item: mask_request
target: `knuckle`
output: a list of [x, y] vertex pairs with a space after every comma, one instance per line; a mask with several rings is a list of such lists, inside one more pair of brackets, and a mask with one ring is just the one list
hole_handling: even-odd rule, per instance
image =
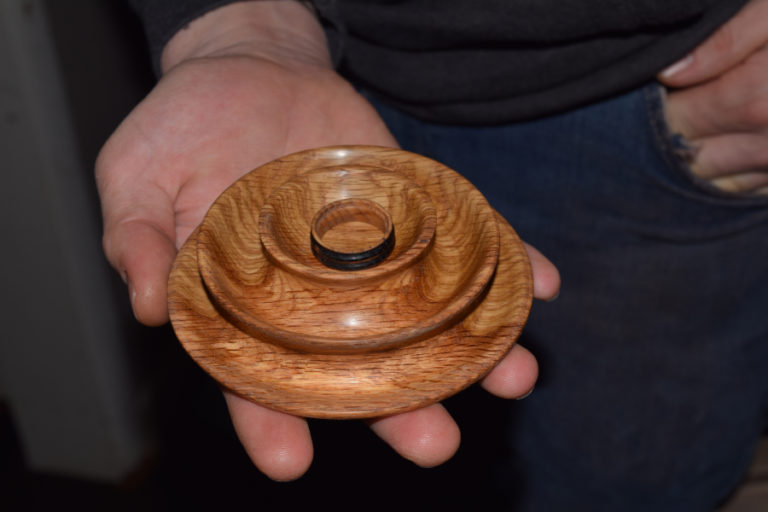
[[711, 49], [719, 55], [727, 55], [733, 52], [736, 46], [736, 35], [733, 26], [730, 24], [726, 24], [714, 33], [710, 41]]
[[758, 129], [768, 128], [768, 96], [751, 102], [749, 102], [742, 106], [740, 117], [744, 119], [746, 124], [745, 128]]
[[118, 249], [113, 230], [105, 229], [102, 239], [102, 249], [106, 258], [114, 268], [120, 271], [120, 253]]

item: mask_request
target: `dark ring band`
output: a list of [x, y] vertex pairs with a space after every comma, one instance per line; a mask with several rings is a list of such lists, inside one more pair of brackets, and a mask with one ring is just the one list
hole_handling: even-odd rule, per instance
[[310, 233], [312, 251], [314, 255], [320, 262], [329, 267], [340, 270], [359, 270], [372, 267], [386, 259], [391, 253], [395, 245], [395, 238], [394, 227], [389, 232], [388, 236], [378, 245], [365, 251], [353, 253], [347, 253], [335, 251], [324, 246], [315, 238], [314, 233]]

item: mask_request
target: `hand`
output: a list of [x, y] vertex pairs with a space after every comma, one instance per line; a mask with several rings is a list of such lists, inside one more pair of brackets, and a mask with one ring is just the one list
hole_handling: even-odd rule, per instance
[[[213, 201], [230, 184], [251, 169], [283, 155], [308, 148], [339, 144], [365, 144], [396, 146], [395, 141], [372, 107], [331, 69], [324, 36], [313, 16], [297, 2], [266, 1], [231, 4], [201, 17], [171, 40], [163, 53], [164, 76], [150, 94], [129, 115], [104, 146], [95, 166], [105, 225], [104, 246], [107, 257], [128, 284], [134, 314], [140, 322], [153, 326], [167, 322], [166, 283], [175, 252], [198, 224]], [[225, 392], [232, 420], [241, 442], [256, 466], [273, 479], [290, 480], [304, 473], [312, 460], [312, 445], [306, 420], [267, 409]], [[458, 427], [440, 404], [423, 409], [372, 421], [371, 428], [403, 456], [422, 466], [432, 466], [450, 458], [459, 444]], [[518, 345], [481, 383], [491, 392], [504, 397], [520, 397], [532, 388], [537, 375], [536, 361], [528, 351]], [[559, 276], [550, 262], [530, 247], [537, 298], [553, 297], [559, 286]]]
[[734, 193], [768, 195], [768, 0], [751, 0], [742, 10], [687, 57], [660, 74], [659, 81], [672, 88], [667, 103], [667, 117], [671, 129], [685, 136], [693, 146], [695, 155], [690, 163], [692, 171], [699, 177], [726, 191]]

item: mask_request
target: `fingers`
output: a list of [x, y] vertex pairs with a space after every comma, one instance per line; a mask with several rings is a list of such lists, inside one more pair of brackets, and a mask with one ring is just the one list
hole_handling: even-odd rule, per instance
[[[422, 467], [433, 467], [446, 461], [454, 455], [460, 444], [460, 435], [459, 428], [442, 405], [435, 404], [426, 408], [374, 420], [370, 423], [371, 429], [393, 448], [400, 455]], [[522, 346], [515, 346], [509, 353], [481, 382], [484, 389], [502, 398], [519, 398], [531, 393], [538, 375], [538, 365], [534, 356]]]
[[687, 56], [667, 68], [659, 74], [659, 80], [670, 87], [686, 87], [704, 82], [720, 75], [743, 61], [768, 41], [768, 0], [752, 0], [731, 19]]
[[[269, 477], [278, 480], [290, 480], [300, 477], [309, 467], [312, 457], [312, 444], [306, 422], [302, 419], [276, 412], [246, 401], [230, 393], [225, 393], [232, 420], [240, 440], [254, 464]], [[435, 404], [422, 409], [369, 421], [371, 429], [400, 455], [422, 467], [432, 467], [444, 463], [454, 455], [460, 445], [460, 430], [443, 405]], [[504, 398], [518, 398], [526, 395], [532, 390], [538, 374], [538, 365], [533, 355], [522, 346], [515, 346], [505, 358], [482, 380], [482, 386], [490, 392]]]
[[733, 176], [768, 169], [768, 136], [761, 134], [739, 133], [741, 134], [729, 134], [699, 139], [691, 141], [696, 148], [696, 158], [691, 170], [698, 176], [708, 180]]
[[279, 481], [290, 481], [298, 478], [306, 472], [312, 462], [313, 448], [308, 425], [304, 419], [268, 409], [225, 391], [224, 394], [234, 427], [240, 441], [255, 466], [271, 479]]
[[121, 275], [128, 286], [130, 299], [134, 314], [141, 323], [152, 326], [161, 325], [168, 321], [167, 296], [167, 280], [176, 252], [174, 241], [161, 229], [144, 221], [138, 220], [125, 222], [106, 228], [104, 239], [104, 249], [108, 259], [113, 266]]
[[667, 119], [672, 130], [683, 134], [690, 139], [705, 137], [727, 133], [761, 131], [768, 123], [768, 95], [765, 88], [768, 65], [768, 47], [764, 47], [753, 54], [741, 65], [716, 80], [690, 88], [673, 91], [668, 95], [666, 105]]
[[736, 194], [745, 195], [743, 194], [765, 195], [768, 188], [768, 175], [764, 172], [753, 172], [749, 173], [744, 173], [727, 176], [710, 181], [713, 185], [721, 190]]
[[[516, 344], [505, 357], [480, 382], [481, 386], [489, 392], [502, 398], [520, 398], [526, 396], [532, 391], [538, 376], [538, 364], [534, 355], [525, 348]], [[558, 269], [542, 253], [532, 246], [525, 244], [531, 263], [534, 279], [534, 298], [549, 301], [556, 299], [559, 294], [561, 281]]]
[[377, 419], [370, 422], [372, 430], [402, 456], [420, 466], [425, 467], [432, 467], [440, 464], [451, 458], [457, 450], [460, 443], [460, 433], [457, 425], [442, 405], [436, 404], [424, 408], [405, 413]]
[[696, 148], [695, 158], [690, 163], [692, 173], [723, 191], [741, 194], [765, 194], [768, 187], [768, 153], [766, 141], [768, 122], [768, 91], [765, 86], [768, 72], [768, 0], [752, 0], [730, 21], [686, 59], [662, 73], [659, 78], [666, 84], [677, 88], [668, 94], [665, 106], [667, 121], [671, 131], [685, 136]]
[[534, 298], [542, 300], [553, 300], [558, 296], [561, 282], [559, 273], [556, 267], [540, 252], [535, 248], [525, 243], [526, 250], [528, 254], [532, 269], [534, 284]]
[[[481, 381], [481, 386], [489, 392], [502, 398], [522, 398], [531, 392], [538, 377], [538, 364], [533, 354], [525, 348], [519, 345], [515, 345], [500, 363], [495, 366]], [[561, 280], [557, 268], [540, 252], [532, 246], [525, 244], [531, 263], [534, 279], [534, 298], [550, 301], [556, 299], [559, 294]]]
[[716, 80], [690, 88], [677, 90], [668, 95], [666, 106], [667, 121], [672, 131], [684, 134], [697, 149], [694, 160], [690, 163], [693, 173], [718, 188], [731, 193], [764, 195], [768, 180], [768, 148], [766, 130], [768, 126], [768, 95], [764, 85], [768, 77], [768, 47], [762, 47], [738, 66]]
[[538, 376], [538, 364], [532, 353], [520, 345], [515, 345], [505, 357], [481, 382], [481, 386], [487, 391], [499, 397], [508, 399], [525, 397], [532, 391]]
[[176, 253], [175, 216], [172, 198], [147, 175], [151, 160], [151, 152], [139, 142], [144, 140], [135, 130], [137, 124], [130, 122], [130, 115], [105, 145], [96, 161], [95, 172], [104, 222], [103, 246], [106, 257], [127, 284], [133, 312], [138, 321], [151, 326], [162, 325], [168, 321], [167, 297], [167, 280]]
[[[374, 432], [378, 435], [403, 457], [410, 460], [423, 467], [431, 467], [442, 463], [452, 457], [460, 444], [460, 433], [458, 427], [442, 405], [435, 404], [426, 408], [384, 418], [373, 420], [370, 425]], [[534, 356], [522, 346], [514, 346], [503, 360], [481, 381], [481, 385], [491, 393], [504, 398], [518, 398], [527, 394], [532, 390], [538, 375], [538, 365]], [[555, 266], [534, 247], [526, 245], [534, 277], [534, 296], [539, 299], [552, 300], [558, 295], [560, 286], [560, 276]]]

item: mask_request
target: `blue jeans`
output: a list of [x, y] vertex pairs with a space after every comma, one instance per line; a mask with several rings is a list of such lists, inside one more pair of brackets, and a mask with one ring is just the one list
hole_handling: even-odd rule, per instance
[[560, 297], [552, 303], [536, 303], [520, 342], [533, 351], [541, 364], [541, 377], [533, 394], [525, 400], [498, 406], [508, 408], [507, 438], [498, 440], [499, 450], [505, 450], [506, 466], [497, 475], [515, 510], [710, 511], [733, 489], [751, 459], [756, 442], [765, 427], [768, 402], [768, 199], [724, 194], [693, 178], [664, 124], [660, 87], [652, 84], [622, 96], [554, 117], [497, 127], [460, 127], [424, 123], [373, 101], [403, 148], [437, 159], [468, 177], [526, 240], [550, 258], [560, 270], [563, 284]]

